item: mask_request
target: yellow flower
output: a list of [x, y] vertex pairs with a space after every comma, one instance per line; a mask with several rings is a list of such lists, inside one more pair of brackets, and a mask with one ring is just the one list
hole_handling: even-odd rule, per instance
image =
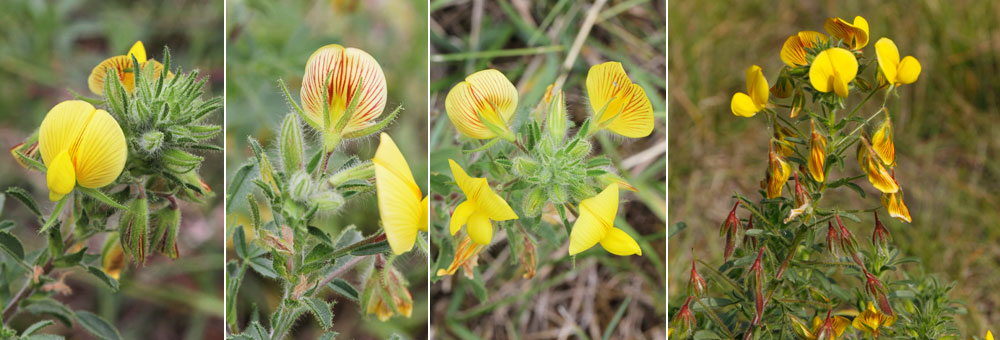
[[454, 259], [447, 269], [439, 269], [436, 274], [440, 276], [454, 275], [459, 269], [463, 269], [464, 274], [467, 278], [472, 279], [474, 278], [474, 274], [473, 269], [477, 266], [478, 256], [481, 250], [485, 249], [485, 246], [477, 244], [471, 240], [467, 235], [459, 244], [459, 245], [456, 249]]
[[912, 222], [910, 214], [903, 200], [902, 190], [900, 189], [894, 193], [883, 193], [881, 197], [881, 203], [887, 209], [891, 216], [903, 222], [910, 223]]
[[986, 336], [985, 335], [985, 340], [994, 340], [993, 334], [988, 329]]
[[779, 154], [784, 157], [788, 157], [794, 154], [795, 150], [792, 143], [787, 140], [788, 137], [797, 138], [801, 137], [797, 133], [786, 127], [780, 124], [775, 120], [773, 125], [774, 137], [778, 142], [777, 145]]
[[881, 161], [884, 165], [891, 168], [895, 166], [895, 157], [892, 128], [890, 119], [887, 113], [886, 119], [879, 127], [872, 136], [872, 145], [873, 149]]
[[810, 82], [814, 88], [818, 91], [826, 93], [833, 91], [840, 97], [845, 98], [848, 96], [848, 84], [856, 77], [858, 69], [858, 64], [854, 54], [847, 50], [840, 48], [830, 48], [819, 53], [814, 60], [810, 67], [809, 74]]
[[617, 184], [611, 184], [596, 196], [581, 201], [578, 211], [579, 215], [573, 226], [570, 236], [569, 256], [575, 255], [588, 249], [599, 243], [604, 249], [613, 254], [621, 256], [636, 255], [642, 255], [640, 247], [633, 238], [622, 230], [614, 227], [613, 223], [618, 211], [619, 188]]
[[450, 231], [453, 236], [464, 225], [468, 225], [467, 230], [468, 236], [476, 243], [482, 245], [488, 245], [492, 239], [493, 233], [492, 221], [502, 221], [514, 219], [518, 219], [518, 217], [505, 200], [493, 191], [485, 178], [472, 178], [453, 160], [449, 159], [450, 166], [456, 183], [465, 194], [467, 199], [456, 207], [451, 217]]
[[821, 33], [813, 31], [800, 31], [798, 34], [790, 36], [785, 42], [780, 52], [780, 57], [783, 62], [790, 67], [807, 66], [808, 62], [806, 57], [808, 52], [806, 49], [814, 48], [820, 43], [826, 43], [828, 40], [827, 36]]
[[[157, 61], [153, 60], [147, 60], [146, 52], [144, 46], [141, 41], [137, 41], [130, 49], [126, 55], [115, 56], [104, 60], [93, 69], [88, 79], [88, 85], [90, 90], [97, 95], [103, 95], [104, 86], [107, 70], [112, 68], [116, 70], [119, 80], [128, 92], [133, 92], [135, 85], [135, 71], [132, 58], [134, 56], [140, 68], [145, 67], [147, 63], [152, 63], [154, 68], [154, 76], [158, 77], [163, 69], [163, 65]], [[172, 79], [173, 73], [168, 71], [167, 77]]]
[[849, 23], [839, 17], [827, 19], [824, 25], [825, 30], [834, 38], [843, 41], [851, 50], [859, 50], [867, 45], [869, 38], [869, 26], [867, 21], [861, 16], [856, 16], [853, 23]]
[[733, 95], [731, 102], [731, 109], [734, 115], [745, 117], [752, 117], [765, 108], [768, 102], [769, 88], [767, 81], [763, 76], [761, 67], [754, 65], [746, 70], [746, 79], [748, 94], [740, 92]]
[[124, 134], [115, 119], [107, 111], [95, 109], [90, 103], [77, 100], [61, 102], [51, 109], [44, 119], [39, 130], [39, 149], [44, 163], [47, 167], [47, 183], [50, 193], [50, 200], [57, 201], [70, 193], [77, 184], [85, 188], [100, 188], [113, 182], [123, 170], [128, 152]]
[[459, 132], [469, 137], [477, 139], [488, 139], [499, 137], [509, 140], [514, 140], [514, 134], [507, 125], [511, 120], [516, 110], [518, 102], [518, 92], [512, 83], [501, 73], [493, 68], [473, 73], [457, 84], [450, 90], [446, 98], [445, 107], [449, 118]]
[[[355, 48], [346, 48], [337, 44], [330, 44], [317, 49], [307, 61], [300, 92], [306, 122], [318, 130], [337, 136], [360, 130], [375, 124], [374, 120], [382, 114], [386, 104], [387, 96], [385, 76], [378, 62], [366, 52]], [[353, 112], [346, 112], [356, 93], [360, 96]], [[349, 115], [342, 130], [335, 131], [337, 124], [345, 114]], [[325, 106], [329, 106], [330, 122], [323, 122]]]
[[887, 327], [892, 325], [896, 319], [894, 316], [890, 316], [883, 314], [877, 310], [872, 302], [868, 302], [866, 310], [854, 318], [852, 324], [853, 327], [864, 332], [872, 334], [876, 338], [878, 338], [881, 327]]
[[788, 180], [791, 174], [791, 166], [777, 153], [774, 150], [773, 143], [769, 149], [769, 150], [769, 166], [766, 178], [767, 183], [766, 188], [767, 198], [770, 199], [780, 197], [782, 193], [783, 187]]
[[632, 82], [619, 62], [607, 62], [590, 67], [587, 77], [586, 85], [591, 107], [595, 115], [591, 123], [597, 126], [591, 131], [595, 131], [606, 128], [619, 135], [632, 138], [639, 138], [648, 136], [653, 130], [654, 120], [651, 103], [642, 87]]
[[828, 316], [826, 322], [817, 316], [813, 318], [811, 329], [806, 327], [802, 322], [796, 318], [792, 317], [792, 321], [796, 326], [795, 330], [798, 335], [804, 339], [809, 340], [837, 340], [845, 331], [851, 321], [844, 317], [840, 316]]
[[899, 188], [892, 176], [875, 155], [876, 154], [867, 140], [863, 136], [858, 147], [858, 161], [861, 168], [867, 175], [870, 183], [877, 189], [883, 193], [889, 194], [897, 192]]
[[395, 254], [402, 254], [412, 249], [418, 234], [418, 230], [427, 231], [427, 214], [428, 202], [417, 185], [405, 159], [396, 145], [388, 134], [382, 132], [381, 141], [373, 159], [375, 175], [378, 205], [381, 219], [390, 246]]
[[826, 154], [826, 139], [816, 130], [815, 121], [811, 121], [811, 128], [812, 130], [810, 142], [810, 158], [807, 165], [810, 174], [814, 180], [821, 183], [825, 181], [825, 168], [824, 166]]
[[117, 236], [109, 239], [103, 251], [102, 258], [102, 270], [115, 280], [119, 280], [122, 272], [125, 267], [127, 259]]
[[897, 86], [914, 83], [917, 80], [921, 71], [921, 66], [918, 60], [911, 56], [907, 56], [900, 60], [898, 49], [892, 40], [883, 37], [875, 43], [876, 53], [882, 77], [890, 84]]

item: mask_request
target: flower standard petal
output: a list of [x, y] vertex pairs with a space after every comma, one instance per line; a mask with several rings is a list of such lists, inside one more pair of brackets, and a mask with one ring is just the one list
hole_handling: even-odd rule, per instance
[[794, 67], [803, 66], [807, 65], [806, 54], [805, 50], [799, 35], [793, 35], [788, 37], [784, 43], [780, 52], [780, 58], [787, 66]]
[[[343, 131], [327, 131], [338, 133], [344, 133], [358, 130], [373, 124], [373, 120], [381, 115], [384, 110], [387, 95], [385, 76], [378, 62], [370, 54], [355, 48], [345, 48], [341, 45], [331, 44], [322, 47], [313, 53], [307, 61], [300, 95], [307, 123], [320, 130], [327, 126], [332, 129], [345, 113], [350, 115]], [[345, 112], [356, 94], [360, 95], [354, 112]], [[324, 124], [324, 105], [329, 105], [330, 121]]]
[[767, 81], [762, 72], [762, 70], [758, 65], [753, 65], [746, 71], [748, 95], [750, 96], [757, 107], [758, 111], [762, 110], [766, 105], [768, 101], [769, 91], [769, 86]]
[[380, 137], [381, 141], [373, 159], [379, 212], [388, 241], [395, 254], [401, 254], [411, 250], [417, 236], [417, 232], [421, 227], [420, 222], [426, 218], [426, 205], [422, 203], [422, 194], [414, 179], [406, 161], [396, 145], [388, 134], [382, 133]]
[[81, 187], [90, 188], [100, 188], [113, 182], [123, 171], [128, 154], [127, 146], [124, 134], [116, 120], [107, 112], [103, 110], [96, 110], [79, 138], [75, 152], [71, 150], [71, 155], [74, 160], [78, 183]]
[[829, 34], [836, 39], [842, 40], [848, 47], [854, 50], [859, 50], [867, 45], [869, 38], [869, 27], [867, 21], [862, 17], [856, 16], [853, 23], [849, 23], [839, 17], [835, 18], [828, 18], [823, 26]]
[[810, 67], [809, 76], [811, 85], [818, 91], [823, 92], [829, 92], [833, 91], [842, 97], [847, 97], [847, 86], [857, 76], [858, 66], [857, 60], [850, 51], [840, 48], [832, 48], [823, 51], [818, 54]]
[[875, 43], [876, 54], [880, 69], [884, 78], [886, 79], [889, 84], [897, 84], [897, 75], [900, 59], [897, 48], [892, 40], [883, 37]]
[[490, 139], [498, 136], [497, 132], [487, 126], [488, 123], [505, 134], [509, 133], [508, 123], [516, 110], [518, 99], [518, 93], [513, 84], [499, 71], [492, 69], [488, 69], [474, 73], [454, 86], [447, 95], [445, 105], [448, 117], [459, 132], [469, 137], [477, 139]]
[[651, 103], [643, 88], [630, 80], [621, 63], [617, 62], [606, 62], [591, 67], [587, 76], [586, 85], [592, 109], [595, 115], [594, 120], [599, 126], [605, 126], [614, 133], [631, 138], [639, 138], [647, 136], [652, 132], [654, 123]]
[[606, 237], [608, 233], [613, 227], [613, 223], [618, 207], [618, 188], [617, 184], [612, 184], [596, 196], [581, 201], [578, 211], [579, 215], [573, 226], [570, 235], [569, 255], [575, 255], [592, 247]]
[[39, 128], [39, 151], [45, 164], [49, 165], [58, 153], [64, 150], [69, 150], [77, 141], [87, 123], [96, 111], [92, 105], [84, 101], [76, 100], [62, 102], [54, 106], [46, 115]]

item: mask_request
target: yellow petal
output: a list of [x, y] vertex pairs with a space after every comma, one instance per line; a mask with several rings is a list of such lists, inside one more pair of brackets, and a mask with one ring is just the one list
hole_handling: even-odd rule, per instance
[[114, 279], [119, 280], [122, 272], [125, 266], [126, 259], [120, 242], [111, 242], [102, 255], [102, 270]]
[[47, 183], [50, 193], [50, 201], [60, 201], [63, 197], [72, 191], [76, 184], [76, 177], [74, 168], [67, 149], [60, 152], [48, 166], [46, 175]]
[[886, 79], [889, 84], [897, 84], [897, 74], [900, 62], [900, 58], [898, 53], [898, 49], [892, 40], [883, 37], [875, 43], [876, 54], [880, 69], [884, 78]]
[[[383, 226], [390, 246], [396, 254], [401, 254], [411, 249], [417, 237], [417, 232], [421, 227], [421, 220], [426, 218], [426, 205], [421, 203], [422, 199], [422, 194], [414, 179], [406, 161], [396, 145], [388, 134], [382, 133], [380, 143], [373, 159], [375, 173], [378, 207]], [[426, 228], [425, 222], [422, 228]]]
[[421, 206], [421, 212], [422, 212], [420, 221], [418, 225], [419, 229], [425, 232], [428, 232], [428, 222], [429, 200], [429, 196], [424, 196], [420, 204]]
[[803, 47], [803, 45], [799, 35], [793, 35], [788, 37], [784, 43], [780, 52], [780, 58], [787, 66], [794, 67], [803, 66], [807, 65], [806, 52]]
[[[832, 48], [821, 52], [818, 54], [810, 67], [809, 75], [811, 85], [817, 90], [821, 92], [827, 92], [836, 91], [835, 87], [839, 87], [842, 89], [838, 90], [838, 95], [846, 97], [847, 84], [851, 82], [856, 77], [858, 68], [857, 60], [851, 52], [847, 50], [839, 48]], [[845, 91], [843, 95], [839, 91]]]
[[79, 138], [75, 152], [71, 151], [71, 155], [74, 161], [79, 185], [86, 188], [99, 188], [107, 185], [114, 181], [121, 173], [124, 168], [128, 153], [125, 137], [117, 121], [107, 112], [103, 110], [96, 110]]
[[910, 84], [916, 82], [921, 71], [921, 66], [918, 60], [912, 56], [908, 56], [903, 58], [898, 67], [897, 80], [900, 84]]
[[600, 240], [600, 243], [604, 249], [613, 254], [621, 256], [637, 255], [641, 256], [641, 249], [635, 240], [629, 235], [620, 229], [612, 227], [608, 231], [604, 238]]
[[625, 137], [638, 138], [648, 136], [653, 130], [654, 120], [651, 104], [643, 88], [636, 84], [632, 83], [622, 66], [620, 62], [607, 62], [590, 67], [586, 82], [587, 90], [593, 112], [601, 115], [594, 118], [594, 121], [600, 125], [606, 125], [609, 130]]
[[752, 117], [759, 111], [750, 96], [744, 93], [740, 92], [733, 95], [731, 102], [731, 109], [734, 115], [744, 117]]
[[579, 216], [575, 222], [571, 231], [569, 253], [572, 256], [588, 249], [604, 239], [613, 227], [613, 222], [617, 213], [618, 205], [618, 188], [617, 184], [611, 184], [596, 196], [583, 200], [580, 204], [578, 211]]
[[748, 94], [751, 98], [756, 106], [758, 111], [762, 110], [766, 105], [768, 101], [769, 91], [769, 85], [762, 73], [762, 69], [756, 65], [752, 65], [746, 72]]
[[828, 43], [828, 37], [820, 32], [812, 31], [800, 31], [797, 35], [801, 42], [802, 46], [809, 48], [815, 47], [819, 43]]
[[473, 202], [475, 206], [475, 211], [483, 213], [492, 220], [501, 221], [517, 219], [518, 217], [505, 200], [492, 190], [485, 178], [475, 178], [471, 177], [455, 162], [449, 159], [451, 169], [457, 184], [462, 189], [469, 201]]
[[482, 245], [489, 245], [493, 235], [493, 227], [489, 217], [480, 211], [477, 211], [471, 215], [468, 220], [467, 232], [471, 240], [476, 243]]
[[88, 78], [88, 87], [94, 94], [103, 95], [105, 79], [108, 69], [115, 69], [119, 80], [128, 92], [134, 91], [135, 81], [132, 62], [131, 58], [124, 56], [114, 56], [103, 61], [94, 68]]
[[847, 318], [840, 316], [833, 316], [831, 324], [836, 335], [838, 337], [842, 335], [846, 329], [851, 323]]
[[985, 335], [985, 340], [994, 340], [994, 338], [992, 332], [988, 330], [986, 336]]
[[146, 51], [142, 42], [138, 40], [130, 49], [126, 55], [126, 57], [131, 58], [131, 56], [135, 56], [135, 59], [141, 64], [147, 62]]
[[56, 105], [48, 112], [43, 120], [39, 129], [39, 143], [38, 148], [44, 163], [49, 166], [57, 154], [64, 150], [70, 150], [76, 143], [83, 130], [96, 111], [92, 105], [84, 101], [76, 100], [62, 102]]
[[887, 118], [879, 127], [872, 136], [872, 146], [874, 150], [883, 164], [889, 167], [893, 167], [895, 166], [893, 137], [891, 123], [887, 116]]
[[810, 158], [807, 166], [810, 174], [814, 180], [821, 183], [825, 181], [825, 168], [826, 146], [826, 139], [816, 131], [814, 125], [813, 127], [810, 148]]
[[882, 164], [869, 155], [867, 160], [868, 178], [873, 187], [884, 193], [894, 193], [898, 191], [899, 187]]
[[847, 97], [849, 93], [848, 82], [844, 81], [841, 75], [837, 71], [834, 74], [834, 79], [833, 83], [834, 87], [834, 92], [839, 96], [843, 98]]
[[825, 23], [824, 27], [830, 35], [836, 39], [842, 40], [849, 48], [856, 50], [860, 49], [866, 46], [868, 42], [868, 33], [869, 29], [867, 21], [863, 18], [857, 15], [853, 23], [849, 23], [840, 18], [828, 18]]
[[468, 222], [469, 218], [475, 210], [475, 206], [473, 202], [467, 200], [461, 203], [457, 206], [452, 214], [450, 224], [450, 233], [453, 235], [457, 233], [460, 228]]
[[899, 191], [895, 193], [883, 194], [881, 198], [883, 206], [885, 206], [891, 217], [895, 218], [903, 222], [910, 223], [912, 222], [910, 214], [903, 200], [901, 192]]
[[[311, 55], [306, 64], [300, 95], [308, 123], [318, 129], [322, 129], [324, 125], [323, 119], [324, 109], [323, 97], [325, 91], [330, 108], [330, 120], [328, 124], [332, 129], [344, 114], [360, 85], [359, 99], [356, 109], [350, 117], [342, 133], [358, 130], [374, 124], [374, 120], [383, 113], [386, 102], [386, 82], [384, 74], [378, 62], [369, 54], [356, 48], [346, 48], [334, 43], [320, 48]], [[328, 76], [330, 81], [326, 82]]]
[[860, 49], [866, 46], [868, 42], [869, 38], [869, 25], [866, 19], [860, 16], [856, 16], [854, 20], [853, 26], [857, 29], [855, 45], [854, 49]]
[[477, 139], [487, 139], [497, 137], [480, 119], [480, 115], [494, 126], [504, 129], [509, 129], [507, 125], [516, 110], [518, 99], [518, 92], [512, 83], [501, 73], [494, 69], [487, 69], [469, 75], [465, 80], [455, 85], [447, 95], [445, 105], [448, 116], [459, 132], [469, 137]]

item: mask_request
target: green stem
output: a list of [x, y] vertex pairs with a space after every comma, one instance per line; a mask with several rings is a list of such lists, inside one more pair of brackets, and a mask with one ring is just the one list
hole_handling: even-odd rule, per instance
[[695, 301], [704, 308], [704, 309], [711, 317], [726, 333], [730, 339], [735, 339], [734, 335], [729, 329], [713, 311], [707, 305], [702, 302], [700, 298]]

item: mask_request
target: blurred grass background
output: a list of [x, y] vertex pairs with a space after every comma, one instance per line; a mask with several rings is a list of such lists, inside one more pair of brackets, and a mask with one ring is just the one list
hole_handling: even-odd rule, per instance
[[[482, 1], [440, 0], [431, 2], [430, 38], [431, 42], [431, 174], [450, 175], [446, 159], [456, 150], [456, 132], [444, 109], [444, 100], [451, 87], [473, 72], [491, 67], [502, 71], [519, 90], [519, 115], [527, 114], [541, 100], [546, 87], [565, 75], [563, 87], [572, 119], [578, 127], [590, 114], [585, 88], [586, 75], [590, 66], [607, 61], [621, 61], [631, 80], [644, 88], [651, 101], [656, 119], [656, 130], [647, 138], [627, 140], [600, 135], [594, 152], [607, 154], [630, 182], [641, 190], [638, 194], [623, 192], [624, 205], [620, 209], [616, 224], [636, 231], [644, 248], [643, 256], [620, 257], [595, 252], [596, 256], [565, 257], [565, 248], [539, 240], [538, 271], [533, 279], [522, 279], [516, 267], [506, 263], [513, 257], [503, 238], [496, 238], [493, 246], [479, 255], [479, 268], [485, 280], [489, 298], [482, 304], [474, 296], [460, 273], [431, 285], [432, 337], [443, 339], [471, 339], [486, 338], [533, 339], [600, 338], [621, 306], [626, 306], [615, 328], [607, 335], [615, 339], [662, 339], [666, 336], [664, 296], [665, 178], [665, 39], [665, 9], [662, 2], [644, 0], [616, 1], [578, 1], [566, 0], [543, 2], [520, 0]], [[592, 9], [593, 25], [576, 48], [573, 43]], [[448, 216], [431, 216], [432, 222], [439, 223]]]
[[[293, 112], [278, 85], [278, 79], [284, 79], [294, 99], [298, 103], [303, 73], [309, 56], [320, 47], [333, 43], [365, 50], [377, 60], [385, 73], [388, 91], [385, 116], [399, 104], [405, 108], [387, 129], [406, 159], [422, 191], [427, 193], [427, 70], [427, 3], [420, 1], [363, 1], [359, 0], [297, 1], [231, 0], [227, 2], [228, 57], [227, 62], [227, 160], [229, 175], [253, 156], [247, 144], [247, 136], [253, 136], [270, 150], [276, 150], [275, 129], [287, 113]], [[334, 308], [334, 329], [344, 338], [367, 339], [384, 339], [394, 332], [409, 338], [421, 339], [426, 337], [427, 283], [426, 260], [412, 252], [394, 262], [408, 278], [414, 301], [413, 315], [409, 319], [397, 317], [383, 323], [372, 317], [364, 317], [356, 303], [341, 298]], [[379, 231], [377, 203], [373, 194], [353, 201], [326, 226], [333, 233], [353, 223], [367, 236]], [[247, 320], [250, 307], [256, 304], [268, 316], [280, 299], [280, 287], [251, 271], [241, 288], [240, 321]], [[337, 155], [354, 154], [363, 159], [372, 157], [379, 139], [375, 136], [343, 144]], [[305, 340], [320, 336], [312, 318], [302, 317], [297, 334]], [[307, 137], [311, 146], [320, 143], [318, 133], [306, 126]], [[348, 282], [357, 283], [364, 279], [349, 273]], [[248, 210], [243, 207], [234, 209], [234, 213]]]
[[[873, 43], [883, 36], [895, 40], [902, 56], [914, 55], [924, 67], [918, 82], [899, 88], [899, 98], [891, 99], [889, 109], [893, 113], [897, 162], [896, 175], [906, 190], [906, 201], [914, 221], [910, 225], [882, 216], [893, 237], [892, 243], [909, 256], [919, 256], [923, 265], [906, 267], [958, 283], [951, 296], [964, 301], [969, 313], [958, 318], [964, 335], [982, 336], [988, 327], [996, 332], [1000, 326], [1000, 295], [995, 278], [1000, 268], [1000, 208], [1000, 136], [1000, 56], [1000, 4], [994, 1], [961, 0], [949, 1], [928, 0], [871, 2], [777, 0], [773, 1], [711, 2], [670, 1], [669, 7], [670, 151], [669, 200], [670, 224], [686, 221], [688, 228], [670, 239], [669, 295], [672, 307], [684, 302], [692, 250], [709, 263], [721, 263], [724, 241], [717, 236], [717, 228], [731, 208], [733, 191], [754, 194], [767, 162], [767, 134], [763, 120], [734, 117], [728, 106], [733, 93], [745, 90], [745, 69], [754, 63], [761, 66], [772, 85], [782, 64], [778, 55], [785, 38], [801, 30], [822, 31], [825, 18], [837, 16], [850, 20], [860, 14], [870, 23], [870, 41], [864, 52], [874, 59]], [[849, 225], [862, 240], [872, 232], [873, 218], [867, 215], [862, 223]], [[870, 186], [862, 185], [869, 193], [867, 201], [838, 201], [852, 208], [877, 204]], [[852, 162], [846, 169], [849, 173], [860, 173]], [[878, 109], [871, 103], [862, 112]], [[856, 103], [862, 98], [851, 98], [850, 103]]]
[[[223, 72], [223, 1], [123, 1], [75, 0], [57, 1], [7, 0], [0, 2], [0, 142], [5, 150], [19, 143], [36, 129], [49, 109], [60, 101], [73, 99], [70, 89], [93, 98], [87, 87], [87, 79], [93, 67], [106, 58], [125, 54], [136, 40], [143, 40], [149, 57], [162, 61], [164, 44], [170, 47], [174, 67], [183, 66], [185, 72], [198, 68], [203, 76], [211, 77], [207, 90], [213, 95], [222, 96]], [[122, 276], [120, 293], [112, 293], [105, 285], [86, 275], [71, 274], [66, 278], [74, 294], [57, 298], [74, 308], [93, 311], [116, 325], [124, 338], [165, 339], [221, 339], [223, 244], [222, 195], [217, 195], [204, 206], [182, 204], [183, 218], [178, 243], [181, 257], [173, 261], [158, 255], [151, 257], [142, 268], [129, 267]], [[48, 201], [44, 175], [22, 169], [6, 152], [0, 161], [0, 189], [17, 185], [30, 191], [47, 212], [54, 206]], [[45, 246], [45, 240], [37, 235], [37, 223], [24, 207], [8, 199], [3, 210], [4, 219], [12, 219], [18, 223], [14, 231], [31, 251]], [[201, 173], [207, 183], [217, 190], [223, 188], [223, 161], [220, 153], [206, 153]], [[79, 339], [91, 339], [82, 328], [64, 329], [59, 323], [44, 330]], [[39, 318], [23, 312], [13, 320], [12, 327], [23, 329]], [[92, 253], [99, 252], [104, 237], [98, 237], [89, 245]], [[211, 120], [222, 124], [221, 109]]]

